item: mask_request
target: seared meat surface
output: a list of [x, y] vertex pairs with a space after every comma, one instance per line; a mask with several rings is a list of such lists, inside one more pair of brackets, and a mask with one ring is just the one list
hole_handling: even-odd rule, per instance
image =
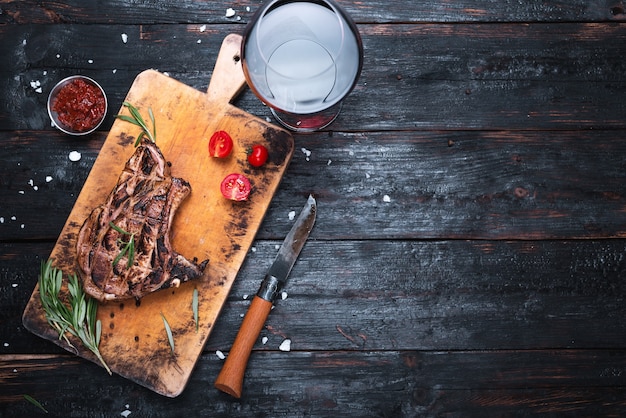
[[[191, 191], [191, 187], [185, 180], [171, 176], [169, 166], [156, 144], [144, 139], [126, 164], [115, 187], [104, 203], [93, 210], [80, 229], [77, 244], [77, 259], [81, 280], [86, 293], [100, 301], [139, 298], [160, 289], [178, 286], [182, 282], [200, 277], [209, 260], [198, 263], [187, 259], [174, 251], [170, 242], [169, 233], [176, 210]], [[134, 242], [134, 252], [124, 251], [132, 235]], [[129, 267], [129, 256], [132, 262]]]

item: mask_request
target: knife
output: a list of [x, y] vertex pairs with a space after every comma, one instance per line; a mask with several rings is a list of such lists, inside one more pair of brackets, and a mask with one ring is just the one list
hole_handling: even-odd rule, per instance
[[244, 374], [251, 351], [269, 314], [274, 300], [285, 284], [289, 274], [299, 254], [307, 239], [314, 224], [316, 216], [316, 200], [310, 195], [307, 202], [298, 217], [295, 223], [283, 242], [273, 263], [267, 272], [244, 318], [233, 345], [219, 374], [214, 384], [216, 388], [236, 398], [241, 398]]

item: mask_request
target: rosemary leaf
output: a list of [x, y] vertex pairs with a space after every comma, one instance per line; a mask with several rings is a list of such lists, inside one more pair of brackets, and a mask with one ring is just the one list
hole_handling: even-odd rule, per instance
[[47, 414], [48, 412], [43, 406], [41, 403], [31, 396], [27, 394], [24, 394], [23, 396], [25, 400], [26, 400]]
[[134, 261], [135, 253], [135, 239], [134, 241], [135, 234], [127, 232], [112, 222], [109, 222], [109, 226], [116, 231], [123, 235], [129, 236], [128, 241], [125, 241], [120, 238], [118, 242], [122, 247], [120, 252], [113, 261], [113, 266], [117, 265], [121, 258], [126, 255], [128, 259], [127, 262], [127, 268], [132, 267]]
[[199, 329], [198, 310], [198, 303], [199, 305], [198, 298], [198, 292], [197, 288], [194, 288], [192, 302], [192, 308], [194, 320], [195, 321], [196, 333], [197, 333]]
[[171, 350], [172, 355], [174, 355], [175, 349], [175, 347], [173, 335], [169, 324], [166, 318], [162, 312], [161, 315], [164, 325], [168, 339]]

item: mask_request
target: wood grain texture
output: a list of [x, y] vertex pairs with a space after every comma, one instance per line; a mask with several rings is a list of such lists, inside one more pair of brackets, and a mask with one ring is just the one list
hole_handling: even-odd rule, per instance
[[[114, 122], [110, 114], [100, 131], [79, 142], [52, 129], [44, 109], [47, 92], [60, 78], [80, 72], [103, 83], [113, 108], [119, 108], [138, 73], [154, 68], [201, 92], [206, 92], [221, 41], [227, 33], [240, 33], [262, 1], [183, 1], [76, 0], [55, 2], [0, 0], [0, 219], [0, 416], [35, 416], [39, 411], [22, 397], [26, 393], [41, 401], [52, 416], [113, 417], [129, 409], [133, 416], [289, 417], [582, 416], [624, 416], [626, 395], [625, 288], [626, 284], [625, 77], [626, 6], [620, 1], [595, 0], [553, 1], [339, 1], [357, 21], [365, 45], [365, 65], [359, 84], [347, 100], [339, 119], [324, 132], [296, 136], [294, 156], [240, 269], [184, 392], [170, 400], [75, 356], [25, 330], [20, 317], [33, 288], [40, 261], [50, 253]], [[251, 299], [291, 224], [289, 215], [311, 191], [319, 202], [319, 216], [311, 237], [295, 266], [284, 299], [277, 302], [253, 348], [241, 399], [236, 400], [212, 387], [232, 344]], [[246, 88], [233, 102], [239, 108], [264, 120], [272, 115]], [[285, 337], [293, 340], [290, 353], [277, 349]], [[66, 156], [74, 149], [83, 153], [80, 162], [70, 162]], [[233, 18], [224, 16], [228, 7], [237, 10]], [[41, 94], [30, 82], [41, 83]]]

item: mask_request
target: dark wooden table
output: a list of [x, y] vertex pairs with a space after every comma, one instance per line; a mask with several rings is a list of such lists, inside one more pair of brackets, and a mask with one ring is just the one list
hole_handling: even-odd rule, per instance
[[[69, 353], [25, 330], [20, 317], [35, 285], [41, 261], [47, 258], [114, 120], [112, 111], [99, 131], [84, 139], [70, 138], [51, 127], [45, 106], [49, 89], [63, 77], [80, 73], [97, 79], [108, 93], [111, 109], [118, 109], [137, 73], [152, 67], [204, 92], [221, 42], [228, 33], [240, 33], [261, 2], [84, 0], [64, 1], [0, 0], [0, 417], [17, 417], [44, 414], [23, 396], [36, 398], [52, 416], [96, 417], [249, 416], [506, 416], [545, 415], [624, 416], [626, 410], [626, 16], [623, 1], [399, 1], [340, 2], [356, 20], [363, 37], [365, 60], [362, 76], [338, 120], [326, 131], [296, 136], [296, 152], [189, 383], [179, 398], [165, 398]], [[289, 212], [298, 208], [310, 192], [319, 198], [318, 224], [293, 270], [285, 299], [277, 303], [251, 356], [242, 399], [236, 400], [212, 387], [223, 362], [215, 352], [228, 352], [253, 293], [290, 226]], [[270, 115], [248, 89], [236, 101], [237, 106], [262, 118]], [[289, 352], [277, 349], [285, 337], [293, 341]], [[72, 163], [69, 152], [79, 151], [83, 158]], [[226, 18], [226, 9], [233, 7], [236, 16]]]

